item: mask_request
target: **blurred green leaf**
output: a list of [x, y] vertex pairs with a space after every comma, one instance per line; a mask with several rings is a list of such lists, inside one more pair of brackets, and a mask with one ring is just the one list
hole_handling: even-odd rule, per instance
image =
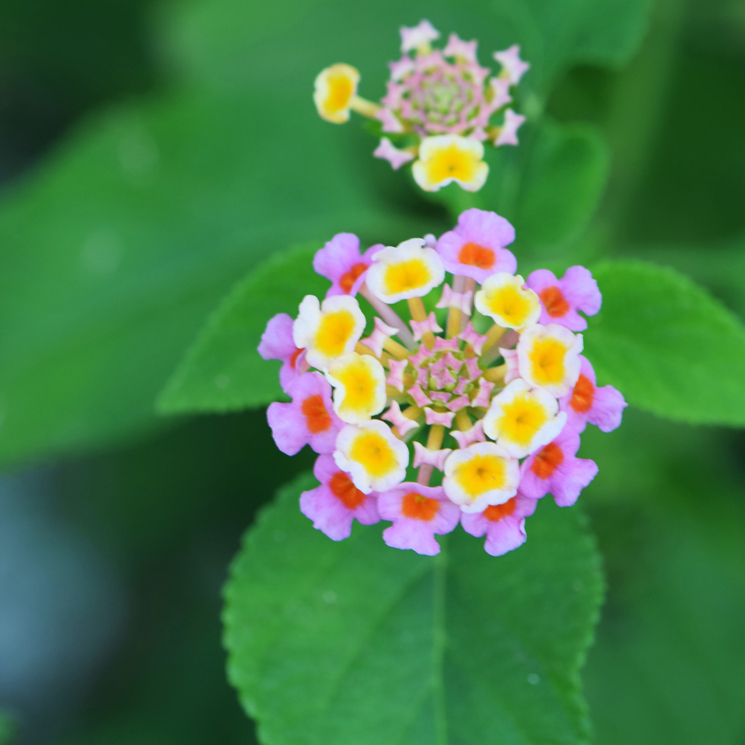
[[278, 745], [308, 743], [432, 743], [569, 744], [589, 742], [587, 715], [578, 675], [597, 618], [602, 589], [598, 557], [578, 510], [561, 510], [546, 502], [528, 524], [529, 543], [514, 553], [495, 560], [483, 551], [482, 542], [459, 531], [441, 540], [444, 552], [434, 559], [385, 547], [377, 527], [357, 529], [348, 541], [336, 544], [315, 530], [297, 508], [298, 493], [317, 483], [308, 475], [281, 490], [278, 502], [263, 512], [235, 562], [226, 592], [225, 642], [229, 652], [229, 674], [247, 711], [258, 720], [260, 740]]
[[165, 413], [204, 411], [226, 411], [267, 404], [281, 395], [278, 377], [279, 362], [266, 362], [258, 355], [257, 348], [268, 319], [281, 311], [296, 316], [299, 303], [306, 294], [324, 295], [328, 281], [312, 272], [312, 258], [319, 245], [299, 248], [273, 257], [253, 272], [233, 290], [216, 311], [179, 367], [159, 400], [159, 408]]
[[0, 710], [0, 745], [10, 745], [14, 739], [17, 729], [15, 721], [10, 715]]
[[617, 386], [632, 404], [663, 417], [691, 423], [745, 425], [745, 330], [736, 318], [717, 301], [687, 278], [671, 269], [634, 261], [610, 261], [596, 266], [594, 273], [603, 294], [603, 307], [600, 313], [589, 320], [589, 328], [585, 336], [585, 352], [595, 366], [600, 378]]
[[[665, 61], [652, 58], [664, 44], [664, 39], [657, 39], [654, 47], [648, 47], [646, 64], [632, 66], [638, 83], [619, 104], [617, 125], [610, 135], [618, 144], [616, 165], [625, 172], [629, 166], [640, 170], [617, 229], [617, 237], [625, 243], [675, 243], [679, 245], [709, 245], [741, 234], [745, 226], [742, 207], [745, 190], [745, 140], [742, 136], [742, 123], [745, 118], [745, 24], [742, 3], [735, 0], [693, 0], [683, 3], [665, 2], [671, 13], [680, 13], [688, 23], [682, 23], [681, 40], [671, 47], [672, 66], [647, 104], [644, 100], [644, 82], [654, 77]], [[696, 107], [701, 112], [717, 112], [707, 120], [704, 135], [700, 117], [690, 116], [690, 90], [698, 91]], [[644, 139], [644, 105], [651, 108], [648, 118], [652, 131], [640, 154], [636, 155], [634, 143]]]
[[652, 0], [636, 0], [630, 3], [626, 0], [603, 0], [603, 2], [594, 2], [586, 5], [583, 10], [585, 15], [581, 33], [578, 38], [573, 57], [573, 62], [618, 68], [630, 60], [637, 48], [648, 25], [648, 17], [652, 4]]
[[[577, 235], [587, 224], [596, 208], [605, 184], [608, 167], [608, 153], [604, 140], [597, 129], [588, 125], [561, 125], [544, 121], [524, 162], [515, 175], [520, 181], [517, 204], [514, 213], [518, 247], [527, 246], [541, 248], [564, 243]], [[502, 213], [497, 200], [497, 212]]]
[[727, 432], [674, 425], [631, 410], [620, 430], [609, 437], [590, 430], [583, 437], [583, 454], [598, 461], [601, 471], [585, 495], [608, 574], [609, 596], [584, 675], [598, 745], [699, 745], [739, 745], [745, 732], [745, 680], [740, 672], [745, 651], [745, 504], [743, 500], [743, 474], [734, 460]]
[[[637, 547], [639, 557], [632, 573], [634, 585], [626, 589], [630, 596], [619, 598], [620, 617], [601, 628], [585, 675], [599, 745], [701, 745], [739, 745], [745, 732], [745, 690], [742, 675], [742, 661], [745, 654], [741, 631], [745, 622], [745, 562], [741, 553], [745, 540], [741, 513], [737, 517], [739, 546], [728, 539], [724, 551], [720, 534], [702, 528], [700, 514], [685, 514], [677, 507], [664, 518], [646, 515], [644, 510], [609, 510], [605, 518], [635, 534], [644, 533], [649, 543], [643, 548]], [[725, 527], [720, 517], [711, 521], [711, 528]]]

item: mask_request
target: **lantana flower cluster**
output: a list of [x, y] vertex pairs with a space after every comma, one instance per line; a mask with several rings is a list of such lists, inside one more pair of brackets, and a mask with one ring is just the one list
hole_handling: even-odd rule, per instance
[[494, 213], [471, 208], [461, 214], [456, 227], [441, 236], [407, 240], [395, 247], [376, 245], [362, 252], [357, 235], [338, 233], [314, 256], [314, 270], [331, 282], [324, 300], [310, 294], [302, 300], [296, 319], [281, 313], [270, 320], [258, 350], [265, 359], [281, 360], [280, 383], [292, 402], [270, 404], [267, 418], [279, 450], [293, 456], [308, 444], [318, 455], [314, 470], [319, 486], [300, 495], [300, 510], [334, 541], [349, 537], [354, 519], [365, 525], [390, 521], [382, 536], [389, 546], [434, 556], [441, 549], [435, 537], [453, 531], [459, 523], [466, 532], [485, 539], [485, 551], [496, 556], [516, 548], [526, 540], [525, 521], [549, 492], [560, 507], [571, 506], [599, 471], [594, 461], [577, 457], [581, 434], [589, 423], [607, 432], [619, 427], [626, 401], [613, 386], [598, 387], [592, 365], [582, 354], [585, 317], [599, 312], [602, 298], [590, 271], [580, 266], [571, 266], [561, 278], [542, 268], [522, 279], [509, 246], [516, 237], [511, 223]]
[[[320, 116], [333, 123], [346, 123], [352, 110], [378, 121], [385, 133], [373, 155], [388, 161], [395, 170], [411, 161], [414, 180], [425, 191], [435, 191], [454, 182], [470, 192], [480, 189], [487, 178], [489, 167], [483, 160], [485, 142], [497, 147], [518, 144], [517, 131], [526, 118], [508, 106], [513, 101], [511, 92], [530, 66], [519, 57], [520, 47], [516, 45], [492, 55], [502, 69], [495, 77], [477, 61], [477, 41], [464, 41], [452, 32], [444, 49], [433, 49], [432, 44], [441, 34], [424, 19], [417, 27], [401, 27], [401, 59], [389, 63], [390, 73], [386, 94], [378, 104], [357, 96], [360, 72], [348, 64], [336, 64], [323, 70], [316, 78], [314, 100]], [[500, 123], [491, 123], [494, 116], [502, 117]]]

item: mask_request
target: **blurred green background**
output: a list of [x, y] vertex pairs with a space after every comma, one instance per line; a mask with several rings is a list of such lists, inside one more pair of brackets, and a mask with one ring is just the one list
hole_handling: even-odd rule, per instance
[[[153, 401], [210, 311], [244, 272], [275, 250], [352, 228], [370, 242], [444, 230], [450, 218], [368, 155], [374, 144], [355, 124], [338, 129], [316, 119], [309, 91], [319, 67], [343, 59], [359, 65], [372, 92], [383, 83], [386, 61], [396, 54], [398, 25], [416, 23], [426, 12], [438, 28], [514, 43], [510, 29], [484, 29], [479, 4], [399, 2], [382, 12], [361, 4], [207, 2], [5, 0], [0, 6], [0, 458], [0, 703], [18, 743], [123, 744], [253, 743], [253, 730], [226, 681], [220, 638], [221, 587], [243, 531], [277, 487], [311, 465], [307, 454], [289, 460], [275, 450], [261, 411], [182, 420], [156, 418]], [[672, 425], [629, 408], [623, 428], [607, 437], [587, 432], [582, 453], [600, 463], [600, 475], [583, 497], [605, 561], [609, 595], [584, 674], [598, 745], [742, 745], [745, 741], [745, 437], [737, 431]], [[518, 258], [560, 265], [602, 254], [643, 258], [678, 267], [745, 317], [745, 4], [731, 0], [659, 0], [634, 5], [627, 64], [587, 48], [561, 65], [538, 64], [523, 104], [560, 122], [595, 124], [608, 144], [609, 176], [593, 218], [560, 238], [540, 229]], [[366, 45], [349, 44], [345, 28], [370, 28]], [[513, 1], [516, 26], [523, 12], [520, 0]]]

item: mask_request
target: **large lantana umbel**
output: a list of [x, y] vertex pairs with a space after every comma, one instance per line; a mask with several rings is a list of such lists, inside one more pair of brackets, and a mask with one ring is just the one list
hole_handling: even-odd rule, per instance
[[501, 68], [496, 76], [477, 62], [477, 41], [463, 41], [453, 32], [443, 49], [433, 49], [432, 44], [441, 35], [426, 19], [416, 27], [400, 29], [402, 58], [389, 64], [390, 74], [386, 94], [378, 104], [356, 95], [361, 73], [349, 65], [337, 64], [323, 70], [316, 78], [314, 100], [320, 116], [333, 123], [346, 123], [352, 110], [379, 121], [384, 135], [373, 155], [388, 160], [394, 170], [413, 160], [413, 175], [420, 188], [434, 192], [451, 183], [456, 183], [466, 190], [475, 191], [482, 187], [488, 175], [489, 167], [483, 160], [485, 143], [496, 147], [518, 144], [517, 131], [526, 118], [509, 107], [512, 102], [512, 91], [530, 66], [519, 57], [520, 49], [518, 44], [492, 55]]
[[271, 404], [267, 417], [279, 449], [291, 455], [307, 444], [320, 455], [314, 472], [321, 485], [301, 495], [301, 511], [334, 541], [349, 537], [355, 519], [366, 526], [384, 519], [392, 523], [382, 534], [387, 545], [432, 556], [441, 550], [435, 536], [452, 532], [460, 522], [465, 532], [484, 539], [487, 553], [500, 556], [526, 541], [525, 521], [549, 492], [560, 507], [572, 506], [599, 470], [593, 461], [577, 457], [581, 434], [589, 422], [606, 432], [620, 426], [625, 400], [612, 386], [597, 387], [592, 365], [583, 355], [583, 336], [575, 331], [587, 324], [579, 313], [596, 314], [602, 298], [589, 270], [571, 266], [561, 280], [542, 269], [523, 279], [508, 245], [515, 239], [510, 222], [495, 214], [471, 208], [460, 216], [457, 227], [435, 240], [410, 239], [395, 247], [375, 246], [362, 253], [357, 237], [339, 233], [317, 253], [313, 267], [332, 283], [324, 300], [306, 295], [294, 321], [284, 314], [270, 320], [258, 351], [266, 358], [283, 361], [280, 381], [291, 402]]

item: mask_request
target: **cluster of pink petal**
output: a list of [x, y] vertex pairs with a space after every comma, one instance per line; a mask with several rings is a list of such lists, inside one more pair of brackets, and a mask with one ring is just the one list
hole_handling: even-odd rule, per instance
[[[460, 135], [484, 141], [490, 136], [486, 130], [493, 115], [511, 102], [510, 87], [517, 85], [529, 66], [519, 58], [519, 45], [494, 54], [502, 69], [498, 76], [491, 76], [491, 70], [480, 66], [477, 59], [477, 41], [465, 42], [452, 33], [444, 50], [430, 48], [429, 43], [439, 37], [439, 33], [425, 20], [419, 26], [410, 29], [402, 28], [402, 58], [390, 63], [391, 77], [387, 84], [387, 93], [376, 116], [382, 123], [384, 132], [394, 134], [413, 129], [421, 138], [439, 135]], [[508, 109], [505, 113], [504, 135], [495, 144], [517, 144], [515, 132], [525, 118]]]
[[[620, 426], [625, 400], [613, 386], [598, 387], [591, 363], [583, 356], [575, 388], [557, 401], [561, 411], [566, 412], [566, 424], [552, 441], [529, 454], [520, 464], [519, 489], [507, 503], [476, 513], [465, 512], [449, 499], [442, 486], [429, 486], [430, 474], [442, 470], [452, 448], [430, 450], [412, 439], [415, 430], [425, 426], [445, 425], [458, 450], [486, 440], [478, 412], [484, 410], [499, 387], [483, 377], [486, 368], [501, 356], [506, 367], [505, 384], [518, 376], [515, 346], [519, 334], [508, 332], [488, 361], [480, 357], [486, 337], [475, 330], [471, 320], [475, 287], [495, 271], [514, 273], [518, 265], [508, 246], [515, 238], [510, 222], [493, 213], [470, 209], [462, 214], [456, 227], [431, 243], [453, 279], [444, 283], [437, 307], [459, 312], [463, 319], [460, 333], [445, 339], [434, 312], [424, 321], [410, 321], [406, 329], [411, 353], [406, 359], [387, 358], [389, 388], [402, 394], [390, 396], [380, 419], [391, 424], [391, 431], [412, 448], [412, 466], [420, 468], [418, 480], [405, 482], [384, 493], [364, 493], [333, 458], [335, 438], [344, 425], [332, 407], [331, 386], [320, 372], [310, 372], [303, 351], [294, 347], [291, 318], [283, 313], [270, 320], [258, 350], [265, 359], [281, 360], [280, 383], [292, 402], [271, 404], [267, 415], [276, 443], [281, 451], [293, 456], [307, 443], [319, 456], [314, 471], [320, 486], [302, 494], [299, 507], [315, 526], [335, 541], [350, 536], [354, 519], [367, 526], [385, 519], [393, 524], [382, 533], [387, 545], [432, 556], [441, 550], [435, 536], [449, 533], [460, 524], [471, 535], [485, 538], [485, 550], [496, 557], [518, 547], [526, 540], [525, 520], [532, 515], [539, 500], [550, 493], [560, 507], [572, 506], [599, 470], [593, 461], [577, 457], [581, 434], [589, 422], [606, 433]], [[382, 360], [382, 344], [393, 332], [391, 309], [374, 300], [365, 284], [365, 275], [381, 245], [362, 252], [356, 235], [338, 234], [317, 253], [314, 263], [316, 271], [333, 283], [327, 294], [363, 295], [384, 318], [376, 318], [373, 334], [362, 341]], [[541, 299], [541, 324], [555, 324], [576, 331], [588, 326], [580, 312], [591, 316], [599, 311], [602, 297], [588, 269], [572, 266], [561, 279], [544, 269], [532, 273], [525, 282]], [[493, 259], [490, 269], [462, 262], [461, 248], [476, 245]], [[470, 429], [450, 429], [458, 412], [477, 417]], [[403, 401], [422, 410], [419, 422], [406, 417], [399, 406]], [[427, 347], [422, 340], [433, 335], [434, 343]]]
[[[481, 139], [486, 139], [485, 130], [493, 113], [505, 104], [497, 98], [487, 101], [485, 93], [489, 70], [480, 66], [477, 61], [458, 58], [450, 62], [440, 50], [435, 50], [428, 55], [412, 57], [406, 56], [394, 64], [394, 70], [407, 71], [400, 78], [388, 81], [387, 95], [382, 99], [383, 111], [379, 116], [384, 124], [384, 131], [395, 132], [395, 118], [407, 123], [422, 137], [441, 134], [469, 135]], [[386, 112], [394, 115], [393, 120]]]

